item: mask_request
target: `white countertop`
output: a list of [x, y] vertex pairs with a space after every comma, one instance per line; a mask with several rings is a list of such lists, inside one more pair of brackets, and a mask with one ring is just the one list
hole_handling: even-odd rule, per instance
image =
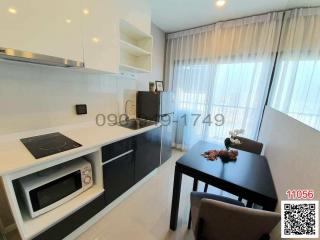
[[[51, 161], [57, 160], [61, 158], [66, 157], [93, 149], [98, 148], [111, 143], [160, 127], [160, 124], [154, 125], [137, 130], [133, 130], [118, 126], [109, 126], [107, 125], [99, 127], [94, 123], [84, 123], [82, 124], [72, 125], [38, 130], [5, 135], [0, 136], [0, 176], [6, 175], [15, 172], [45, 163]], [[38, 159], [35, 159], [25, 146], [21, 143], [20, 138], [35, 136], [43, 134], [51, 133], [53, 132], [59, 132], [82, 145], [82, 147], [77, 148], [66, 151]]]

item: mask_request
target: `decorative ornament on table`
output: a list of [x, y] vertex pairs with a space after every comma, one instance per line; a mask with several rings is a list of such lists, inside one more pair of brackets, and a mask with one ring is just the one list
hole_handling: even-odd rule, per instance
[[229, 132], [230, 136], [230, 138], [226, 138], [224, 142], [225, 144], [226, 149], [224, 151], [224, 149], [219, 151], [217, 150], [210, 150], [203, 153], [202, 156], [203, 156], [207, 159], [212, 161], [217, 159], [219, 156], [224, 163], [231, 161], [235, 161], [236, 160], [238, 155], [238, 151], [236, 150], [230, 150], [230, 148], [232, 145], [236, 145], [241, 144], [241, 141], [235, 137], [237, 137], [237, 136], [244, 133], [244, 130], [242, 129], [236, 129], [234, 130]]
[[241, 144], [241, 141], [235, 137], [239, 136], [239, 135], [244, 133], [244, 129], [236, 129], [234, 130], [233, 130], [229, 132], [230, 136], [230, 138], [226, 138], [224, 142], [225, 144], [226, 149], [229, 150], [232, 144], [234, 145], [238, 145]]
[[212, 161], [217, 159], [219, 156], [219, 151], [217, 150], [210, 150], [205, 152], [201, 155], [207, 159]]
[[211, 161], [217, 160], [218, 156], [223, 162], [235, 161], [236, 160], [238, 155], [238, 151], [236, 150], [219, 150], [221, 151], [215, 150], [210, 150], [203, 153], [202, 156]]
[[219, 157], [221, 158], [222, 162], [226, 163], [228, 162], [237, 160], [238, 152], [237, 150], [220, 150], [219, 153]]

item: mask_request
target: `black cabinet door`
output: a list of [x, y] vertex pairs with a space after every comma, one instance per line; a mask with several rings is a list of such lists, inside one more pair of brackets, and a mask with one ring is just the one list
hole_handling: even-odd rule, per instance
[[158, 128], [136, 136], [136, 140], [135, 161], [135, 184], [151, 172], [160, 165], [160, 161], [161, 139], [161, 128]]
[[130, 138], [124, 139], [120, 141], [102, 147], [102, 161], [105, 162], [124, 153], [129, 151], [133, 149], [134, 147], [134, 138], [132, 137]]
[[61, 221], [47, 230], [36, 237], [32, 239], [35, 240], [60, 240], [64, 238], [83, 224], [89, 220], [95, 215], [102, 210], [105, 206], [104, 193], [97, 198], [71, 215]]
[[123, 156], [111, 161], [104, 164], [103, 169], [103, 176], [104, 182], [105, 194], [106, 206], [110, 203], [125, 192], [131, 187], [133, 186], [134, 182], [134, 153], [133, 151]]

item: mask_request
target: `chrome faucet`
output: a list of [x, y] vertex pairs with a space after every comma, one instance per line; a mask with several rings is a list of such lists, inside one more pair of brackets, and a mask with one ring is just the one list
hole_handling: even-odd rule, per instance
[[130, 101], [132, 105], [133, 101], [131, 100], [126, 100], [125, 105], [125, 113], [128, 117], [128, 111], [127, 110], [128, 104]]

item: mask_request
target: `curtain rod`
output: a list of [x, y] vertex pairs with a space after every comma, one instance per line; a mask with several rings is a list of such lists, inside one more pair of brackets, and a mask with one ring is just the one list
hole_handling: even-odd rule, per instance
[[215, 24], [225, 22], [237, 20], [250, 17], [260, 16], [271, 13], [277, 13], [282, 12], [289, 11], [297, 9], [303, 9], [316, 8], [320, 7], [320, 5], [318, 6], [306, 7], [302, 7], [290, 8], [281, 10], [271, 11], [266, 12], [257, 14], [249, 15], [241, 17], [224, 20], [222, 20], [208, 24], [203, 25], [195, 27], [183, 29], [184, 30], [173, 31], [175, 32], [170, 32], [166, 33], [166, 38], [167, 36], [167, 35], [177, 33], [186, 31], [208, 26], [215, 25]]

